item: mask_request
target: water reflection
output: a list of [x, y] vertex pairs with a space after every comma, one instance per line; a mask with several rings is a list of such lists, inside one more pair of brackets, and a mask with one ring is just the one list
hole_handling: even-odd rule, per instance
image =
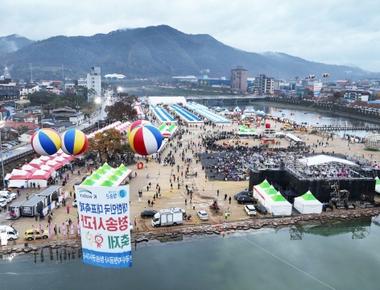
[[[66, 261], [76, 260], [77, 259], [81, 259], [82, 255], [82, 250], [79, 248], [66, 247], [54, 248], [50, 247], [46, 247], [34, 251], [31, 253], [25, 255], [32, 257], [33, 263], [35, 264], [47, 262], [47, 261], [63, 263]], [[0, 260], [12, 261], [16, 256], [21, 254], [14, 253], [6, 254], [0, 255]]]
[[369, 236], [372, 219], [371, 217], [358, 219], [354, 222], [350, 221], [344, 221], [332, 223], [328, 223], [315, 225], [294, 225], [289, 228], [289, 234], [290, 240], [303, 240], [304, 234], [308, 234], [329, 237], [327, 236], [332, 236], [351, 233], [352, 235], [352, 239], [363, 239]]

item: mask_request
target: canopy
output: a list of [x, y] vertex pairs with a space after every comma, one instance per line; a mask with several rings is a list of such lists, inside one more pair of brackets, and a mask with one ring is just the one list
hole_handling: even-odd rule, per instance
[[259, 187], [264, 189], [267, 188], [271, 187], [270, 183], [265, 179], [265, 180], [258, 185]]
[[294, 201], [294, 206], [300, 213], [305, 214], [310, 214], [314, 213], [319, 214], [322, 212], [322, 203], [318, 201], [312, 193], [312, 192], [308, 191], [307, 192], [300, 196], [295, 198]]
[[51, 156], [40, 156], [39, 159], [44, 162], [46, 162], [54, 158], [53, 155]]
[[10, 176], [9, 180], [28, 180], [32, 174], [33, 173], [23, 170], [17, 169], [13, 169], [11, 173], [11, 178]]
[[253, 187], [255, 188], [253, 194], [256, 199], [271, 213], [275, 216], [286, 216], [291, 215], [292, 211], [292, 206], [279, 191], [278, 191], [266, 180]]
[[176, 131], [178, 127], [174, 124], [166, 125], [168, 124], [162, 123], [158, 128], [162, 135], [166, 138], [170, 138]]
[[53, 159], [53, 160], [59, 163], [64, 164], [68, 164], [69, 162], [67, 159], [61, 156], [58, 156]]
[[87, 135], [88, 139], [90, 139], [94, 137], [97, 134], [110, 129], [115, 129], [119, 131], [121, 133], [123, 133], [127, 131], [130, 125], [130, 122], [125, 122], [123, 123], [119, 121], [112, 123], [98, 130]]
[[296, 143], [304, 143], [304, 141], [295, 135], [291, 133], [287, 133], [285, 136], [288, 140]]
[[37, 159], [33, 159], [33, 160], [29, 162], [29, 166], [30, 165], [36, 168], [40, 168], [41, 165], [45, 163], [38, 158]]
[[105, 163], [100, 167], [91, 175], [83, 181], [82, 185], [97, 186], [115, 186], [119, 185], [130, 175], [132, 171], [122, 164], [116, 168], [111, 167], [109, 164]]
[[47, 165], [42, 165], [41, 164], [40, 169], [46, 171], [51, 172], [55, 171], [53, 170], [55, 169]]
[[299, 162], [305, 164], [303, 165], [311, 166], [324, 164], [334, 162], [344, 164], [351, 166], [359, 166], [356, 164], [348, 160], [340, 158], [322, 154], [321, 154], [310, 157], [307, 157], [299, 159]]
[[238, 135], [244, 136], [242, 135], [250, 136], [257, 135], [256, 130], [254, 128], [250, 128], [244, 125], [240, 125], [238, 131]]
[[61, 168], [61, 166], [62, 168], [64, 164], [61, 163], [56, 161], [57, 160], [50, 160], [46, 162], [46, 166], [47, 165], [51, 167], [55, 169], [53, 170], [57, 170]]
[[31, 175], [30, 179], [35, 179], [48, 180], [50, 178], [51, 174], [51, 172], [46, 171], [42, 170], [38, 170], [36, 171]]
[[21, 168], [21, 170], [23, 170], [33, 173], [35, 170], [36, 172], [36, 167], [34, 167], [28, 164], [24, 164]]

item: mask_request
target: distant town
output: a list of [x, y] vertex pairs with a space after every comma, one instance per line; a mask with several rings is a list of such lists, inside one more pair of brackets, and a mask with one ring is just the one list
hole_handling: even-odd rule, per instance
[[[320, 105], [326, 103], [363, 110], [377, 117], [380, 112], [380, 79], [353, 81], [348, 79], [336, 80], [327, 72], [321, 75], [310, 75], [287, 80], [280, 80], [264, 74], [259, 74], [254, 77], [250, 77], [251, 73], [242, 67], [231, 68], [231, 76], [216, 78], [208, 76], [212, 73], [207, 69], [201, 70], [198, 76], [193, 75], [177, 76], [160, 80], [154, 79], [130, 79], [126, 76], [118, 73], [102, 74], [100, 66], [89, 68], [88, 74], [78, 79], [70, 79], [63, 77], [59, 80], [33, 80], [33, 68], [30, 66], [30, 80], [17, 80], [12, 78], [11, 72], [7, 67], [3, 67], [3, 72], [0, 76], [0, 85], [1, 119], [8, 121], [6, 127], [8, 131], [4, 138], [13, 140], [12, 135], [16, 134], [22, 143], [30, 138], [30, 134], [36, 127], [47, 127], [62, 128], [81, 124], [95, 112], [97, 106], [103, 102], [102, 97], [104, 90], [111, 89], [114, 94], [120, 93], [116, 89], [127, 88], [132, 94], [137, 87], [136, 95], [144, 96], [149, 95], [184, 95], [191, 96], [214, 95], [236, 95], [242, 98], [259, 96], [272, 98], [272, 100], [286, 99], [295, 102], [314, 102]], [[5, 142], [3, 149], [11, 146]]]

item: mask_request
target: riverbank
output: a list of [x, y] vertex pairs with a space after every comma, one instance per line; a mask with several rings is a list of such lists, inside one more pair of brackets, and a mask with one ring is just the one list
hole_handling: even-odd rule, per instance
[[357, 120], [376, 124], [380, 124], [380, 119], [376, 116], [368, 115], [370, 116], [364, 116], [360, 114], [356, 114], [351, 112], [345, 112], [341, 110], [332, 110], [326, 109], [312, 105], [306, 105], [296, 102], [290, 102], [278, 99], [272, 98], [268, 98], [263, 101], [258, 101], [264, 105], [271, 105], [276, 107], [280, 107], [290, 109], [296, 108], [308, 111], [314, 112], [331, 114], [332, 116], [348, 118]]
[[[267, 228], [278, 228], [297, 225], [306, 225], [310, 224], [314, 225], [318, 224], [323, 225], [331, 224], [342, 221], [352, 221], [367, 217], [374, 217], [380, 215], [380, 206], [374, 208], [347, 210], [338, 210], [327, 212], [320, 214], [307, 214], [288, 217], [279, 217], [257, 218], [248, 219], [243, 221], [238, 221], [226, 222], [218, 224], [205, 224], [193, 226], [181, 226], [161, 228], [156, 228], [150, 231], [132, 232], [131, 244], [136, 246], [140, 243], [154, 241], [166, 242], [182, 240], [185, 237], [209, 235], [226, 235], [240, 231], [244, 231], [257, 230]], [[53, 249], [64, 248], [76, 249], [80, 250], [81, 246], [80, 238], [77, 237], [69, 239], [34, 241], [25, 243], [15, 242], [11, 245], [0, 247], [0, 256], [7, 255], [35, 252], [45, 248]]]

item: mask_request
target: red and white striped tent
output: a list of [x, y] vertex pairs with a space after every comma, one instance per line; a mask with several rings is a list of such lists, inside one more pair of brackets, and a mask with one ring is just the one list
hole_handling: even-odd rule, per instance
[[36, 158], [29, 162], [29, 165], [34, 167], [38, 169], [42, 166], [40, 165], [43, 165], [45, 162], [42, 161], [38, 158]]
[[13, 169], [8, 180], [8, 187], [14, 187], [18, 188], [23, 187], [28, 187], [28, 185], [27, 180], [31, 178], [29, 177], [33, 174], [32, 173], [25, 170], [17, 169]]

